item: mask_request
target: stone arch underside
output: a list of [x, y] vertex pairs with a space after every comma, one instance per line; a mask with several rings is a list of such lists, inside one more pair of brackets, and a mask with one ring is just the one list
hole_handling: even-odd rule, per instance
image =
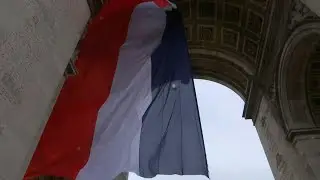
[[320, 22], [311, 22], [296, 28], [286, 43], [280, 61], [278, 72], [278, 84], [279, 100], [281, 111], [283, 117], [285, 128], [288, 134], [288, 139], [294, 139], [296, 135], [315, 133], [320, 132], [320, 121], [319, 117], [320, 107], [320, 88], [319, 84], [320, 70], [319, 62], [320, 38]]
[[190, 55], [192, 63], [192, 67], [196, 78], [200, 78], [215, 81], [228, 87], [234, 91], [245, 100], [248, 96], [249, 85], [255, 74], [260, 61], [263, 57], [264, 49], [268, 33], [269, 19], [271, 8], [273, 4], [273, 0], [189, 0], [176, 0], [177, 5], [183, 15], [186, 35], [188, 42]]
[[317, 125], [320, 125], [320, 43], [316, 45], [315, 50], [315, 51], [310, 58], [308, 63], [306, 73], [307, 71], [306, 78], [306, 93], [308, 106], [310, 110], [312, 117]]
[[191, 54], [193, 72], [195, 78], [197, 78], [214, 81], [221, 84], [226, 86], [231, 89], [235, 92], [244, 100], [246, 97], [246, 93], [248, 81], [249, 74], [245, 71], [239, 66], [230, 61], [226, 61], [226, 60], [220, 57], [203, 55], [204, 54]]

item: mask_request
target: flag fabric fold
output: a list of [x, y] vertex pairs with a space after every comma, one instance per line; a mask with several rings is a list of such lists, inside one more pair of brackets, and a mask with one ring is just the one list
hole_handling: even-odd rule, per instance
[[170, 11], [166, 11], [172, 4], [167, 1], [117, 0], [105, 5], [95, 19], [89, 24], [87, 35], [81, 44], [79, 57], [76, 63], [78, 74], [66, 80], [25, 175], [25, 179], [41, 175], [51, 175], [80, 180], [113, 180], [120, 172], [134, 172], [140, 176], [150, 178], [159, 174], [198, 175], [208, 176], [208, 171], [204, 144], [187, 46], [182, 19], [178, 11], [174, 8]]

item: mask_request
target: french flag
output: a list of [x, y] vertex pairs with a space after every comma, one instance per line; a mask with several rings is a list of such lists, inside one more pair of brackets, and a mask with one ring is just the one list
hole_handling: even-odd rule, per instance
[[149, 1], [145, 0], [111, 0], [92, 21], [89, 25], [86, 38], [81, 42], [79, 58], [76, 62], [78, 74], [67, 79], [62, 89], [27, 170], [24, 179], [28, 179], [43, 175], [48, 175], [80, 180], [112, 180], [121, 172], [133, 172], [142, 177], [151, 178], [159, 174], [170, 175], [174, 174], [183, 175], [204, 175], [208, 177], [208, 171], [204, 144], [187, 45], [182, 18], [174, 5], [164, 0]]

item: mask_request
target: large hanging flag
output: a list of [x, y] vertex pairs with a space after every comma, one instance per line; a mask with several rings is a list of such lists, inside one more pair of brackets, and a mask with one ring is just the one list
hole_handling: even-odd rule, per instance
[[182, 20], [177, 10], [166, 11], [170, 5], [167, 1], [115, 0], [104, 6], [100, 13], [89, 25], [87, 35], [81, 44], [79, 57], [76, 63], [78, 74], [68, 78], [63, 87], [25, 175], [25, 179], [41, 175], [50, 175], [66, 177], [79, 180], [111, 180], [122, 172], [134, 172], [140, 176], [150, 178], [159, 174], [198, 175], [208, 175], [206, 156], [192, 75], [187, 46]]

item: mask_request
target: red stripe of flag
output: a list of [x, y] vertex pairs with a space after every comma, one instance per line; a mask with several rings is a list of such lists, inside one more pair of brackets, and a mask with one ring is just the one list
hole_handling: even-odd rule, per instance
[[96, 122], [99, 109], [108, 97], [117, 63], [118, 56], [120, 47], [125, 41], [131, 14], [136, 5], [146, 0], [115, 0], [104, 6], [98, 16], [89, 24], [86, 38], [81, 42], [79, 57], [76, 64], [79, 73], [75, 76], [67, 79], [62, 89], [52, 113], [48, 121], [26, 173], [24, 179], [42, 175], [50, 175], [70, 178], [75, 179], [78, 173], [88, 160]]

